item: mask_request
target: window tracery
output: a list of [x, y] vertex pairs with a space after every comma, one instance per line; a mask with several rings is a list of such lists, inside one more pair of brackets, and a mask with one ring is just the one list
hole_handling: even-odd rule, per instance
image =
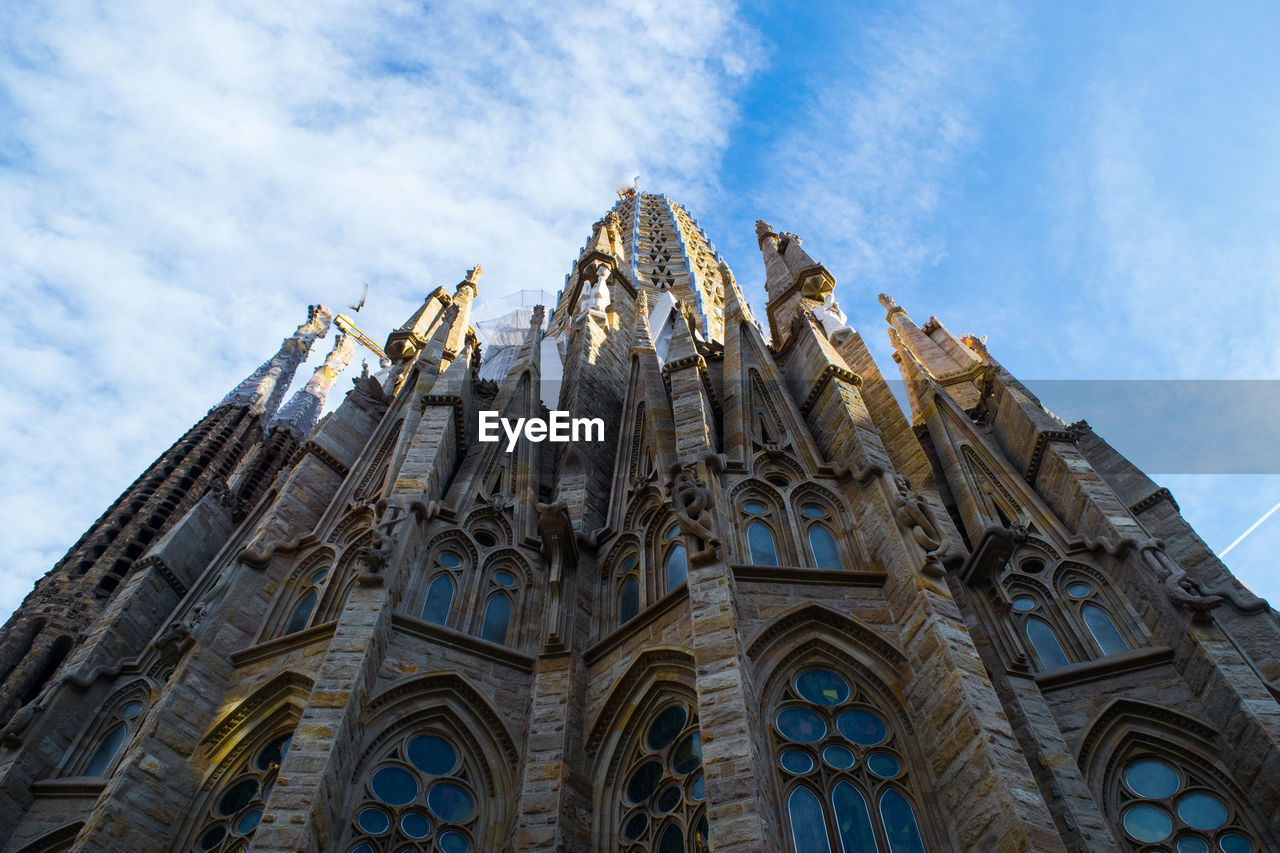
[[618, 813], [621, 817], [617, 830], [622, 849], [630, 853], [653, 851], [657, 853], [704, 853], [709, 850], [700, 731], [695, 710], [689, 702], [669, 700], [658, 704], [639, 729], [643, 734], [633, 748], [620, 784]]
[[857, 684], [827, 666], [810, 666], [795, 674], [771, 709], [770, 720], [789, 844], [796, 853], [830, 853], [834, 851], [888, 851], [892, 853], [924, 853], [927, 847], [913, 802], [918, 802], [911, 759], [891, 715], [885, 714]]
[[738, 512], [744, 526], [745, 558], [748, 563], [761, 566], [778, 566], [784, 562], [784, 552], [780, 546], [779, 536], [786, 527], [787, 520], [777, 501], [763, 494], [763, 485], [750, 486], [736, 496]]
[[1228, 792], [1209, 775], [1174, 760], [1170, 756], [1137, 750], [1121, 765], [1113, 780], [1113, 817], [1131, 849], [1154, 853], [1258, 853], [1263, 850], [1242, 809]]
[[662, 557], [664, 589], [664, 593], [668, 593], [687, 583], [688, 571], [687, 552], [680, 538], [679, 526], [673, 522], [664, 531], [659, 548]]
[[134, 690], [120, 700], [101, 717], [92, 734], [85, 742], [86, 746], [78, 752], [78, 757], [73, 767], [78, 768], [71, 775], [90, 777], [107, 777], [113, 772], [124, 747], [136, 732], [146, 707], [148, 697], [142, 690]]
[[426, 586], [426, 590], [419, 616], [422, 620], [440, 625], [448, 625], [454, 599], [459, 586], [459, 580], [466, 561], [462, 550], [451, 542], [447, 541], [434, 549], [427, 563], [428, 580]]
[[476, 770], [456, 741], [444, 732], [425, 728], [399, 738], [364, 775], [360, 799], [353, 811], [350, 841], [344, 849], [350, 853], [373, 853], [428, 850], [444, 853], [464, 853], [477, 848], [477, 839], [484, 827], [484, 801], [479, 794]]
[[622, 626], [638, 615], [640, 608], [640, 586], [638, 574], [638, 559], [636, 554], [628, 554], [619, 564], [615, 573], [617, 577], [617, 626]]
[[1099, 573], [1082, 564], [1066, 562], [1049, 571], [1045, 559], [1038, 555], [1024, 556], [1011, 562], [1000, 580], [1007, 595], [1007, 612], [1011, 623], [1027, 645], [1041, 670], [1048, 670], [1078, 662], [1123, 653], [1134, 647], [1133, 626], [1123, 631], [1114, 614], [1124, 612], [1123, 604]]
[[821, 569], [840, 569], [844, 567], [835, 538], [828, 526], [833, 518], [829, 508], [822, 503], [810, 499], [800, 504], [800, 514], [805, 526], [805, 536], [809, 549], [809, 555], [815, 567]]
[[247, 848], [262, 818], [267, 800], [276, 781], [280, 765], [288, 751], [293, 736], [291, 731], [277, 733], [264, 745], [249, 754], [212, 799], [203, 818], [203, 823], [192, 849], [197, 853], [239, 853]]
[[287, 620], [280, 634], [285, 635], [296, 633], [306, 628], [317, 605], [322, 588], [329, 575], [329, 566], [323, 566], [309, 572], [295, 591], [295, 599]]

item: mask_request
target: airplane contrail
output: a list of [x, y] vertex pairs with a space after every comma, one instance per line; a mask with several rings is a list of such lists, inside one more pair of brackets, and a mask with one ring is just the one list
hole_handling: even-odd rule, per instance
[[1273, 514], [1280, 510], [1280, 503], [1277, 503], [1235, 540], [1222, 551], [1218, 556], [1223, 557], [1256, 529]]

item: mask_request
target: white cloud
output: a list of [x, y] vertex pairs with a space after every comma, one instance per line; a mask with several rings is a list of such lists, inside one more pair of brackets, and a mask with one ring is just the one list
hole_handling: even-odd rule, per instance
[[850, 12], [860, 26], [851, 27], [807, 98], [803, 116], [780, 141], [760, 198], [785, 200], [777, 225], [812, 239], [820, 254], [847, 280], [915, 279], [923, 268], [944, 257], [945, 247], [929, 228], [943, 196], [954, 182], [956, 164], [977, 142], [978, 109], [993, 87], [994, 75], [1014, 46], [1018, 23], [1005, 4], [975, 4], [964, 2], [925, 2], [863, 21], [861, 12]]
[[704, 193], [733, 118], [733, 94], [760, 60], [754, 36], [737, 22], [729, 2], [586, 3], [517, 7], [507, 3], [363, 4], [68, 3], [8, 9], [7, 45], [0, 60], [0, 240], [10, 255], [4, 260], [0, 406], [2, 547], [9, 558], [0, 585], [0, 611], [7, 611], [142, 468], [277, 345], [316, 300], [338, 305], [357, 297], [362, 280], [373, 286], [361, 323], [377, 339], [400, 322], [429, 289], [454, 282], [476, 261], [486, 265], [486, 294], [531, 287], [555, 293], [591, 222], [609, 207], [619, 175], [646, 174], [668, 191], [695, 201]]

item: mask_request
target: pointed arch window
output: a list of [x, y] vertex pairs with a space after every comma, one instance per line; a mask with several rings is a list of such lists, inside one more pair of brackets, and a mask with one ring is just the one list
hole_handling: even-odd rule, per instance
[[912, 756], [893, 720], [856, 683], [827, 666], [809, 666], [798, 672], [783, 690], [771, 713], [776, 771], [785, 805], [786, 837], [795, 853], [826, 853], [854, 851], [887, 851], [891, 853], [926, 853], [925, 837], [913, 802], [918, 802]]
[[425, 601], [420, 615], [423, 620], [444, 626], [447, 622], [455, 591], [455, 585], [452, 577], [449, 573], [443, 572], [434, 577], [428, 587]]
[[280, 636], [294, 634], [307, 628], [311, 621], [325, 583], [329, 576], [330, 570], [327, 565], [309, 571], [293, 589], [293, 599], [284, 622], [278, 630]]
[[1042, 619], [1035, 617], [1028, 617], [1025, 622], [1024, 629], [1027, 637], [1043, 669], [1049, 669], [1065, 666], [1070, 663], [1053, 629]]
[[276, 780], [280, 766], [291, 744], [292, 732], [276, 734], [263, 746], [251, 753], [216, 793], [204, 815], [203, 823], [191, 848], [194, 853], [236, 853], [247, 848], [264, 814], [265, 806]]
[[1025, 557], [1011, 561], [1001, 578], [1009, 597], [1006, 606], [1009, 619], [1030, 650], [1040, 670], [1057, 668], [1074, 662], [1124, 653], [1134, 646], [1111, 615], [1124, 607], [1117, 596], [1100, 578], [1097, 572], [1084, 564], [1067, 562], [1050, 569], [1040, 556]]
[[1111, 655], [1126, 651], [1130, 648], [1119, 632], [1111, 618], [1104, 610], [1093, 604], [1085, 604], [1082, 608], [1083, 619], [1092, 636], [1104, 655]]
[[751, 563], [756, 565], [773, 566], [778, 566], [777, 549], [772, 531], [764, 522], [757, 520], [748, 524], [747, 535]]
[[739, 502], [738, 508], [745, 522], [746, 558], [750, 564], [762, 566], [778, 566], [781, 562], [781, 553], [779, 549], [776, 533], [784, 523], [772, 500], [756, 495], [750, 494]]
[[468, 559], [463, 556], [464, 549], [458, 543], [446, 541], [443, 545], [437, 546], [427, 564], [427, 572], [429, 579], [419, 616], [422, 620], [440, 625], [449, 624], [453, 604], [461, 576], [468, 564]]
[[808, 540], [815, 567], [822, 569], [838, 570], [843, 568], [838, 549], [834, 538], [828, 529], [823, 524], [814, 524], [809, 527], [808, 534]]
[[502, 593], [495, 593], [487, 601], [481, 631], [481, 638], [497, 644], [506, 644], [511, 613], [511, 603], [509, 597]]
[[687, 583], [688, 572], [686, 551], [684, 545], [676, 545], [669, 552], [665, 564], [665, 577], [667, 590], [671, 591]]
[[836, 540], [829, 527], [833, 520], [830, 508], [823, 503], [810, 499], [799, 505], [801, 519], [806, 528], [806, 537], [809, 548], [809, 554], [816, 568], [836, 570], [845, 568]]
[[80, 765], [78, 771], [73, 774], [88, 777], [107, 777], [113, 772], [124, 746], [138, 729], [145, 707], [145, 697], [139, 692], [117, 703], [115, 708], [104, 716], [94, 730], [95, 734], [88, 740], [88, 745], [80, 753]]
[[618, 619], [617, 623], [620, 627], [638, 615], [640, 608], [640, 585], [636, 569], [638, 562], [637, 556], [633, 554], [627, 556], [622, 562], [617, 572], [619, 579], [618, 583], [617, 606]]
[[642, 723], [642, 736], [637, 738], [619, 782], [617, 836], [626, 849], [654, 850], [660, 853], [702, 853], [709, 850], [709, 828], [705, 808], [705, 782], [702, 770], [701, 736], [696, 714], [691, 704], [679, 700], [659, 702]]
[[1065, 589], [1068, 600], [1078, 608], [1081, 618], [1094, 642], [1104, 656], [1128, 651], [1131, 647], [1119, 630], [1107, 609], [1103, 594], [1098, 584], [1082, 579], [1071, 578]]
[[482, 639], [501, 645], [518, 645], [519, 630], [515, 631], [517, 637], [513, 642], [511, 627], [513, 615], [519, 612], [522, 599], [522, 582], [525, 573], [522, 566], [504, 560], [499, 566], [487, 569], [487, 585], [479, 591], [479, 595], [484, 597], [485, 602], [483, 615], [479, 625], [479, 633]]
[[375, 763], [364, 776], [360, 800], [354, 808], [350, 825], [351, 839], [343, 849], [349, 853], [380, 853], [384, 851], [423, 850], [464, 853], [481, 849], [486, 804], [474, 782], [479, 778], [460, 744], [448, 733], [435, 730], [423, 730], [402, 738]]
[[687, 583], [688, 573], [687, 551], [680, 540], [680, 533], [678, 525], [673, 523], [663, 533], [663, 542], [660, 546], [660, 551], [664, 556], [662, 560], [664, 588], [663, 592], [668, 593]]

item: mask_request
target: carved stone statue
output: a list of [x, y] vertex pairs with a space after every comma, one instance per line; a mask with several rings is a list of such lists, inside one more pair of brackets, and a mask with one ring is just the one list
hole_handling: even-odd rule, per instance
[[901, 474], [894, 474], [893, 478], [896, 489], [893, 494], [894, 516], [900, 526], [925, 553], [925, 572], [941, 577], [945, 572], [941, 564], [941, 557], [948, 540], [937, 522], [932, 509], [920, 494], [912, 490], [908, 478]]
[[680, 468], [671, 485], [671, 500], [682, 533], [695, 537], [701, 544], [701, 548], [691, 555], [691, 559], [700, 557], [705, 558], [716, 554], [722, 543], [714, 528], [715, 520], [710, 510], [714, 503], [713, 494], [699, 478], [691, 465]]
[[382, 579], [382, 572], [389, 563], [394, 549], [395, 542], [392, 532], [410, 514], [406, 508], [397, 504], [388, 504], [383, 511], [380, 519], [374, 526], [369, 544], [359, 547], [356, 558], [360, 568], [358, 579], [363, 583], [380, 583]]
[[592, 311], [603, 312], [607, 309], [611, 302], [608, 286], [608, 280], [612, 272], [608, 265], [603, 263], [598, 263], [595, 268], [596, 279], [594, 283], [584, 284], [582, 292], [578, 302], [577, 309], [579, 316]]

